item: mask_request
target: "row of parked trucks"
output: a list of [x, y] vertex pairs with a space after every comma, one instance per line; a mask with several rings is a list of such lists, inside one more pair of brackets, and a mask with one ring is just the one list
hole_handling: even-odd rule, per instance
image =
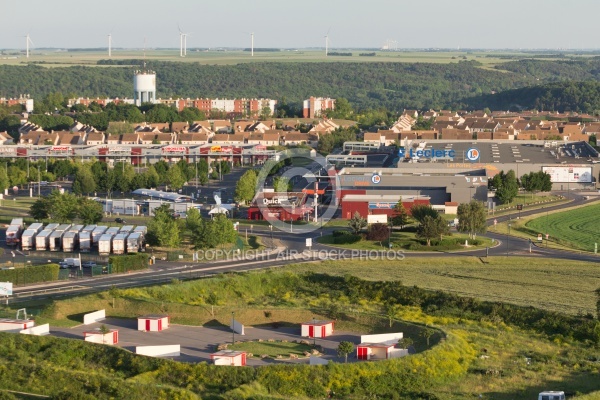
[[31, 250], [42, 251], [55, 251], [72, 252], [77, 250], [81, 252], [89, 252], [97, 248], [100, 255], [134, 253], [142, 251], [144, 243], [144, 237], [147, 231], [146, 226], [138, 226], [128, 225], [121, 227], [113, 227], [94, 225], [79, 225], [51, 223], [45, 227], [40, 223], [33, 223], [23, 231], [20, 239], [22, 250], [27, 251]]

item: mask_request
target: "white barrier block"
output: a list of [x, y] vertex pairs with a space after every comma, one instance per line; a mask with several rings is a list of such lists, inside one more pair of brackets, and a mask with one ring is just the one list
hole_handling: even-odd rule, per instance
[[101, 321], [106, 319], [105, 313], [105, 309], [101, 310], [90, 313], [84, 315], [83, 322], [84, 325], [88, 325], [97, 322]]
[[309, 365], [326, 365], [330, 362], [329, 361], [317, 356], [311, 355], [309, 359]]
[[380, 334], [368, 335], [361, 335], [361, 343], [371, 343], [392, 344], [396, 344], [399, 340], [403, 338], [403, 332], [397, 333]]
[[49, 328], [49, 324], [44, 324], [42, 325], [41, 325], [25, 329], [20, 331], [20, 334], [35, 335], [40, 336], [49, 335], [50, 333]]
[[141, 355], [156, 357], [176, 357], [180, 356], [180, 345], [165, 345], [161, 346], [135, 346], [135, 353]]
[[406, 356], [409, 354], [407, 349], [399, 349], [395, 348], [389, 350], [389, 358], [397, 358]]
[[241, 335], [245, 335], [244, 330], [244, 325], [235, 320], [232, 320], [232, 322], [230, 325], [230, 329], [231, 329], [236, 333]]

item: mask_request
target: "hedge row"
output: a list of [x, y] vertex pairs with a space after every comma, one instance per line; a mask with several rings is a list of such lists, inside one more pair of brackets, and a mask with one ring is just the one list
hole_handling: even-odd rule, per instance
[[112, 268], [112, 273], [122, 273], [131, 271], [147, 269], [148, 267], [148, 255], [141, 253], [137, 253], [137, 254], [114, 256], [109, 257], [109, 263]]
[[21, 268], [19, 268], [0, 270], [0, 281], [5, 282], [11, 282], [15, 285], [22, 285], [43, 282], [55, 281], [58, 280], [59, 272], [59, 266], [56, 264], [48, 264], [44, 265], [28, 266]]

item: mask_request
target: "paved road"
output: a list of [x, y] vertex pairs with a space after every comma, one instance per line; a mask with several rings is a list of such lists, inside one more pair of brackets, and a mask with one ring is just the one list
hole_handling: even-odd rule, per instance
[[[15, 297], [10, 301], [23, 301], [27, 299], [40, 299], [105, 290], [115, 287], [119, 288], [148, 285], [167, 282], [173, 279], [202, 278], [225, 272], [237, 272], [281, 266], [296, 262], [317, 262], [325, 259], [372, 259], [377, 252], [344, 250], [318, 244], [315, 239], [321, 235], [321, 230], [306, 232], [303, 226], [294, 227], [292, 232], [273, 231], [273, 236], [267, 227], [256, 225], [253, 230], [253, 234], [263, 236], [265, 242], [270, 242], [272, 236], [274, 243], [271, 250], [244, 254], [245, 258], [234, 258], [229, 260], [187, 264], [159, 261], [147, 271], [133, 273], [72, 280], [14, 288]], [[448, 253], [440, 252], [415, 252], [405, 253], [406, 257], [414, 258], [423, 257], [456, 257], [468, 255], [479, 256], [518, 256], [547, 257], [563, 259], [599, 262], [600, 258], [592, 254], [563, 251], [532, 246], [531, 253], [528, 240], [489, 232], [488, 236], [496, 240], [498, 245], [488, 250], [483, 249], [479, 250]], [[584, 200], [582, 196], [573, 195], [575, 200], [567, 206], [583, 204], [592, 200]], [[545, 210], [522, 210], [521, 216], [547, 212]], [[547, 211], [565, 208], [565, 204], [547, 207]], [[313, 245], [309, 252], [306, 246], [306, 240], [313, 237]], [[495, 218], [500, 222], [514, 217], [514, 214]], [[327, 234], [335, 228], [325, 228], [322, 234]], [[389, 252], [380, 252], [382, 257], [388, 256]]]

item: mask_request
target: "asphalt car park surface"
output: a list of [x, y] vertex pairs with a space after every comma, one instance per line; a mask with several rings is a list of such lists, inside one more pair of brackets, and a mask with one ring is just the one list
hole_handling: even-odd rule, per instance
[[[66, 338], [83, 340], [84, 332], [98, 331], [102, 325], [109, 329], [117, 329], [119, 340], [116, 346], [135, 352], [135, 346], [181, 345], [181, 357], [167, 357], [177, 361], [188, 362], [210, 362], [210, 354], [216, 352], [217, 345], [231, 342], [233, 338], [231, 328], [224, 326], [192, 326], [171, 324], [168, 329], [158, 332], [137, 331], [137, 319], [108, 318], [103, 321], [88, 325], [81, 325], [71, 328], [50, 327], [51, 335]], [[343, 359], [337, 356], [337, 348], [340, 341], [349, 341], [356, 344], [360, 343], [360, 336], [354, 333], [334, 331], [333, 335], [323, 339], [319, 338], [315, 339], [300, 337], [300, 326], [296, 327], [281, 327], [276, 329], [263, 327], [245, 327], [245, 335], [235, 334], [235, 341], [251, 341], [261, 339], [266, 340], [270, 339], [291, 341], [296, 340], [307, 340], [322, 347], [323, 359], [343, 362]], [[276, 363], [308, 363], [308, 358], [294, 359], [261, 359], [253, 357], [247, 359], [247, 365], [252, 366], [266, 365]], [[350, 354], [349, 361], [356, 360]]]

